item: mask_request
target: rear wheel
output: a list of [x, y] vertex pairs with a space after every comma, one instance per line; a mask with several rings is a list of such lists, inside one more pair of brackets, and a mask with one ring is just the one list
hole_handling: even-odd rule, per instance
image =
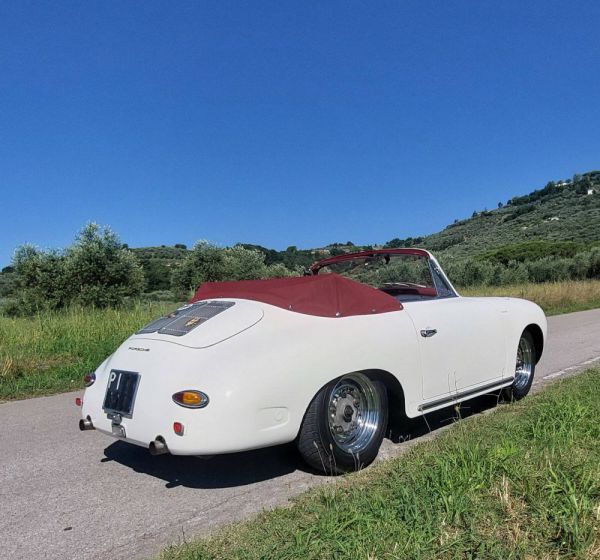
[[357, 470], [371, 463], [376, 457], [383, 438], [387, 423], [388, 411], [387, 391], [381, 382], [372, 380], [362, 373], [351, 373], [331, 382], [318, 393], [309, 406], [302, 424], [298, 439], [298, 448], [303, 458], [310, 466], [327, 474], [338, 474]]
[[529, 393], [534, 377], [536, 358], [536, 353], [533, 338], [529, 331], [523, 331], [517, 349], [514, 380], [512, 385], [504, 389], [504, 394], [507, 399], [512, 400], [518, 400], [524, 397]]

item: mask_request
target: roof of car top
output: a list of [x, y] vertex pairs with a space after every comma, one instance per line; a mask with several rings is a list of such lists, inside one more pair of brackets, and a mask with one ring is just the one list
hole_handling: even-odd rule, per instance
[[294, 312], [323, 317], [342, 317], [377, 314], [401, 310], [403, 305], [395, 298], [379, 290], [336, 274], [332, 274], [257, 280], [247, 280], [232, 282], [207, 282], [199, 286], [189, 303], [214, 299], [244, 299], [262, 302]]
[[335, 263], [353, 260], [359, 258], [366, 258], [378, 255], [408, 255], [419, 256], [430, 259], [431, 255], [427, 250], [416, 248], [391, 248], [389, 249], [382, 249], [359, 251], [361, 252], [346, 253], [327, 258], [317, 261], [311, 265], [310, 270], [313, 274], [317, 274], [320, 268]]

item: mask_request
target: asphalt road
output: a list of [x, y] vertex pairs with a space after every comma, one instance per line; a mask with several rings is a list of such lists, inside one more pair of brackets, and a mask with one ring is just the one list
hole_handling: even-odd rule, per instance
[[[0, 557], [10, 559], [132, 559], [153, 557], [166, 545], [202, 535], [223, 524], [238, 520], [262, 509], [286, 503], [289, 498], [328, 479], [305, 471], [291, 445], [204, 460], [190, 457], [150, 456], [147, 450], [116, 441], [96, 432], [80, 432], [77, 427], [79, 411], [74, 404], [75, 393], [0, 404]], [[550, 318], [546, 351], [537, 369], [535, 390], [539, 390], [553, 379], [573, 374], [585, 366], [600, 362], [600, 309]], [[421, 420], [410, 428], [410, 441], [400, 444], [385, 439], [380, 456], [384, 458], [402, 453], [417, 439], [432, 437], [453, 420], [448, 410], [427, 418], [433, 435]], [[469, 404], [466, 411], [476, 413], [494, 407], [495, 397], [488, 397]]]

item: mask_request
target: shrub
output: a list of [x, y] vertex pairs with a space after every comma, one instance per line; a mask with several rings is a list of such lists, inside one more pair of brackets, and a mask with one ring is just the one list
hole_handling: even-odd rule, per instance
[[588, 278], [596, 278], [600, 279], [600, 247], [594, 247], [589, 253], [589, 259]]
[[12, 296], [15, 290], [16, 274], [13, 267], [5, 267], [1, 273], [0, 271], [0, 298], [4, 298]]
[[145, 302], [175, 302], [172, 290], [157, 290], [150, 292], [144, 292], [140, 297], [140, 301]]
[[428, 248], [433, 251], [442, 251], [459, 244], [464, 240], [464, 235], [459, 233], [454, 233], [450, 235], [441, 234], [437, 236], [432, 236], [428, 243]]
[[529, 263], [527, 265], [530, 277], [533, 282], [541, 282], [565, 280], [569, 279], [569, 269], [570, 259], [561, 259], [549, 257], [546, 257]]
[[513, 211], [504, 218], [504, 221], [508, 221], [513, 220], [523, 215], [534, 211], [535, 209], [534, 204], [526, 204], [521, 206], [518, 204], [524, 204], [521, 202], [517, 202], [513, 199], [511, 204], [515, 207]]
[[511, 261], [506, 268], [502, 267], [498, 284], [500, 285], [519, 284], [523, 284], [529, 282], [529, 272], [525, 264]]
[[468, 287], [472, 286], [517, 284], [529, 282], [539, 283], [571, 280], [600, 279], [600, 246], [594, 245], [587, 251], [581, 252], [581, 245], [569, 242], [544, 242], [536, 241], [501, 247], [484, 253], [476, 258], [448, 261], [448, 257], [441, 259], [443, 266], [449, 277], [457, 286]]
[[536, 240], [500, 246], [501, 247], [486, 251], [480, 255], [480, 259], [507, 265], [510, 261], [526, 262], [550, 256], [565, 257], [572, 257], [583, 248], [580, 244], [573, 242], [566, 242]]
[[587, 278], [590, 268], [590, 253], [580, 253], [569, 259], [568, 266], [568, 274], [569, 278], [575, 280], [579, 280]]
[[496, 283], [501, 269], [491, 263], [483, 261], [479, 261], [472, 259], [467, 259], [460, 261], [456, 261], [448, 264], [445, 269], [452, 282], [460, 286], [487, 285]]
[[150, 258], [141, 263], [146, 281], [145, 286], [145, 291], [149, 292], [153, 292], [161, 290], [169, 290], [171, 286], [171, 269], [165, 261], [157, 258]]

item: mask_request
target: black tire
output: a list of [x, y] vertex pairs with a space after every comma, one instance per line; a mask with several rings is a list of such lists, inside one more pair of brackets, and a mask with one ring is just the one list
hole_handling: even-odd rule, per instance
[[[532, 335], [529, 331], [524, 331], [521, 335], [517, 349], [515, 372], [515, 378], [512, 385], [503, 389], [503, 397], [509, 401], [515, 401], [524, 398], [529, 392], [533, 383], [537, 358], [535, 346]], [[528, 367], [529, 371], [524, 379], [523, 373]]]
[[[365, 374], [355, 373], [332, 381], [320, 390], [308, 407], [297, 440], [297, 447], [305, 462], [315, 470], [334, 475], [359, 470], [368, 465], [376, 458], [386, 429], [388, 416], [388, 404], [387, 391], [383, 383], [369, 379]], [[346, 400], [352, 399], [354, 404], [363, 402], [360, 397], [355, 399], [352, 384], [357, 385], [359, 393], [362, 387], [373, 403], [372, 408], [377, 410], [376, 420], [368, 423], [363, 421], [363, 409], [367, 414], [369, 405], [363, 407], [357, 406], [350, 417], [349, 424], [356, 418], [358, 428], [334, 435], [335, 428], [342, 429], [339, 425], [330, 426], [338, 417], [331, 411], [337, 406], [333, 404], [333, 399], [339, 398], [340, 407], [344, 405]], [[337, 440], [360, 430], [362, 436], [341, 443]], [[344, 389], [347, 385], [351, 388], [344, 394]], [[340, 422], [347, 419], [346, 412]], [[339, 397], [338, 390], [343, 395], [343, 399]], [[352, 408], [346, 404], [345, 409]]]

